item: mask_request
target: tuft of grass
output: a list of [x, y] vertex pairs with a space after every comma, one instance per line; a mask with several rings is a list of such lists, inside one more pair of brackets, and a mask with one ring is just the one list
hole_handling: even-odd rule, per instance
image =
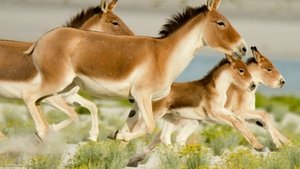
[[106, 142], [90, 143], [80, 146], [80, 147], [75, 157], [71, 162], [67, 168], [78, 168], [103, 169], [112, 168], [117, 169], [121, 169], [125, 168], [127, 163], [130, 156], [133, 152], [131, 152], [132, 148], [131, 146], [125, 146], [125, 147], [120, 144], [120, 142], [114, 141], [104, 141]]
[[182, 169], [182, 163], [179, 155], [174, 149], [170, 149], [172, 148], [165, 146], [163, 146], [159, 148], [159, 151], [160, 163], [158, 167], [160, 169], [170, 169], [168, 168], [177, 169]]
[[209, 168], [209, 160], [208, 149], [205, 147], [199, 144], [194, 144], [192, 145], [188, 145], [182, 148], [179, 152], [181, 159], [184, 163], [184, 168], [189, 169], [201, 168], [202, 169]]
[[261, 168], [262, 164], [262, 157], [259, 156], [254, 154], [247, 148], [240, 148], [228, 154], [224, 155], [223, 159], [225, 160], [224, 167], [224, 168], [231, 169], [241, 169], [245, 168], [250, 169], [256, 169]]
[[220, 155], [227, 149], [232, 149], [237, 146], [240, 145], [248, 145], [248, 143], [241, 134], [240, 134], [236, 131], [231, 126], [221, 125], [216, 124], [214, 125], [210, 125], [204, 128], [201, 132], [201, 134], [207, 147], [210, 147], [212, 150], [214, 155]]
[[47, 155], [37, 155], [32, 158], [28, 164], [26, 164], [26, 167], [32, 169], [56, 169], [60, 163], [60, 155], [58, 154], [49, 154]]

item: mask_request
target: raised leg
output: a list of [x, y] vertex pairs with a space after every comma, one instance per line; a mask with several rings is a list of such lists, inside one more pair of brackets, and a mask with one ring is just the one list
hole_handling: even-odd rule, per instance
[[176, 143], [181, 146], [185, 146], [186, 144], [186, 142], [189, 136], [196, 131], [196, 130], [199, 126], [199, 122], [198, 120], [182, 119], [180, 121], [181, 126], [177, 135], [176, 139]]
[[58, 131], [64, 128], [70, 124], [74, 121], [78, 120], [78, 116], [76, 112], [75, 112], [73, 108], [65, 104], [65, 101], [58, 95], [54, 95], [56, 96], [49, 97], [45, 99], [46, 102], [55, 108], [63, 112], [70, 117], [70, 118], [63, 121], [57, 124], [55, 124], [51, 125], [51, 127], [54, 131]]
[[268, 113], [261, 111], [257, 111], [253, 110], [255, 111], [239, 111], [240, 113], [238, 114], [244, 118], [244, 119], [249, 120], [258, 120], [263, 126], [270, 134], [277, 148], [278, 148], [282, 147], [282, 143], [287, 144], [291, 144], [291, 142], [285, 137], [272, 125], [270, 115], [269, 117]]
[[97, 141], [97, 140], [99, 133], [99, 124], [98, 113], [98, 109], [96, 105], [92, 102], [88, 100], [77, 94], [73, 94], [65, 98], [68, 104], [72, 105], [76, 105], [77, 104], [88, 109], [90, 111], [92, 119], [92, 125], [91, 130], [90, 130], [88, 139], [92, 141]]
[[260, 151], [263, 149], [263, 145], [259, 143], [257, 139], [256, 138], [246, 126], [246, 122], [241, 118], [232, 113], [225, 109], [222, 109], [218, 110], [213, 110], [209, 112], [209, 115], [211, 119], [221, 122], [224, 122], [232, 126], [240, 132], [246, 139], [255, 149]]

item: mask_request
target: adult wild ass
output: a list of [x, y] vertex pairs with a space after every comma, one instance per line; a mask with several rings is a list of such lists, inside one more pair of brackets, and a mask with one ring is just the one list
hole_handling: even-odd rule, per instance
[[[257, 149], [262, 149], [263, 147], [256, 139], [254, 135], [247, 128], [244, 120], [229, 110], [225, 108], [226, 97], [226, 93], [231, 84], [238, 86], [244, 90], [253, 91], [256, 87], [256, 86], [244, 62], [240, 59], [233, 59], [231, 55], [226, 55], [226, 58], [222, 60], [204, 77], [202, 79], [190, 82], [180, 83], [173, 83], [171, 87], [171, 91], [169, 95], [163, 99], [155, 102], [153, 102], [153, 111], [157, 121], [161, 116], [165, 122], [160, 136], [165, 136], [161, 140], [164, 144], [171, 145], [170, 132], [169, 132], [173, 124], [167, 121], [172, 119], [172, 115], [174, 114], [182, 118], [213, 122], [224, 123], [233, 127], [240, 132], [253, 147]], [[128, 165], [137, 165], [137, 162], [143, 159], [146, 155], [150, 153], [159, 140], [158, 136], [141, 154], [138, 154], [131, 159]], [[134, 109], [132, 113], [136, 114]], [[144, 127], [141, 124], [139, 127]]]
[[[32, 57], [24, 57], [23, 52], [27, 50], [33, 43], [27, 42], [21, 42], [4, 40], [0, 40], [0, 96], [5, 98], [14, 99], [22, 99], [22, 91], [28, 88], [38, 82], [37, 75], [38, 77], [38, 72], [33, 63]], [[118, 16], [113, 13], [113, 11], [117, 4], [117, 0], [114, 0], [110, 2], [102, 0], [100, 5], [95, 7], [91, 7], [86, 10], [84, 10], [71, 19], [65, 26], [85, 30], [100, 31], [116, 35], [133, 35], [132, 31], [124, 23]], [[97, 109], [96, 105], [77, 94], [78, 86], [69, 93], [62, 95], [55, 95], [44, 100], [49, 104], [67, 114], [71, 118], [52, 126], [54, 130], [58, 130], [64, 127], [76, 119], [77, 119], [77, 113], [71, 108], [61, 104], [62, 97], [71, 105], [76, 104], [88, 108], [92, 115], [92, 127], [90, 133], [89, 140], [96, 141], [99, 132], [98, 129], [98, 122]], [[0, 132], [0, 138], [6, 137]], [[46, 123], [46, 120], [42, 120]]]
[[132, 133], [120, 133], [117, 138], [124, 140], [130, 140], [146, 133], [152, 133], [155, 127], [155, 123], [152, 112], [152, 100], [158, 100], [163, 98], [169, 94], [170, 90], [170, 85], [189, 63], [200, 48], [206, 45], [210, 46], [222, 52], [238, 56], [244, 56], [246, 52], [246, 45], [239, 35], [226, 18], [216, 11], [220, 3], [220, 0], [208, 0], [207, 4], [200, 7], [193, 8], [189, 7], [182, 13], [175, 16], [164, 26], [158, 38], [139, 36], [117, 36], [94, 32], [83, 31], [69, 28], [59, 28], [51, 31], [39, 39], [26, 53], [31, 54], [35, 64], [39, 71], [39, 76], [36, 77], [41, 81], [37, 85], [23, 92], [23, 98], [33, 116], [40, 137], [44, 138], [48, 130], [47, 126], [42, 119], [41, 114], [38, 108], [40, 102], [43, 98], [63, 92], [67, 91], [69, 86], [75, 84], [93, 95], [98, 97], [115, 98], [134, 98], [139, 108], [144, 121], [147, 127], [143, 130]]

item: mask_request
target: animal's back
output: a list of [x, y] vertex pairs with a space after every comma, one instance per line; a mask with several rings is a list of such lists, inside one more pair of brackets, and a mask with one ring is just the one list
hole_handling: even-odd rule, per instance
[[23, 52], [27, 50], [32, 44], [33, 43], [28, 42], [8, 41], [0, 40], [0, 81], [24, 81], [29, 80], [35, 76], [37, 72], [32, 60], [31, 56], [24, 56]]

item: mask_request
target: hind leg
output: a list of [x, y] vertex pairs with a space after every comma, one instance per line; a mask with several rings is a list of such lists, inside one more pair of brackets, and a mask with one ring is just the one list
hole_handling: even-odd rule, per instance
[[70, 117], [69, 118], [57, 124], [55, 124], [51, 125], [51, 127], [54, 131], [58, 131], [64, 128], [70, 124], [74, 121], [78, 120], [78, 116], [77, 114], [72, 107], [68, 106], [65, 102], [59, 95], [54, 95], [56, 96], [52, 96], [45, 99], [45, 101], [55, 108], [63, 112]]
[[[61, 76], [60, 79], [56, 79], [52, 78], [51, 80], [43, 79], [42, 78], [42, 82], [38, 85], [33, 87], [34, 88], [28, 89], [23, 91], [23, 99], [29, 111], [30, 112], [36, 126], [37, 131], [37, 135], [42, 139], [46, 137], [48, 130], [48, 123], [43, 116], [42, 112], [39, 108], [40, 101], [47, 97], [48, 96], [54, 95], [66, 88], [68, 85], [72, 83], [74, 76], [72, 78], [72, 74], [65, 74], [69, 77], [65, 76]], [[62, 105], [66, 105], [66, 104], [62, 99]]]

